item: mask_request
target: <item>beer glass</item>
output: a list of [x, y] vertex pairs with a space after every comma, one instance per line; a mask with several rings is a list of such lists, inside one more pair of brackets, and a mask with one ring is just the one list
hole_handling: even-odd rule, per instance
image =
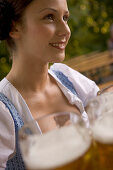
[[89, 131], [86, 127], [81, 117], [76, 114], [77, 113], [67, 112], [59, 112], [57, 113], [49, 114], [30, 122], [29, 123], [24, 125], [21, 129], [19, 133], [20, 142], [20, 146], [23, 158], [24, 161], [27, 168], [27, 169], [34, 170], [47, 170], [45, 169], [52, 170], [50, 169], [59, 170], [89, 170], [93, 169], [92, 160], [91, 162], [92, 157], [92, 153], [91, 138]]
[[99, 157], [99, 162], [98, 164], [101, 170], [112, 170], [113, 168], [113, 93], [111, 92], [107, 93], [105, 93], [97, 97], [96, 97], [89, 102], [87, 107], [87, 111], [89, 118], [90, 125], [92, 132], [93, 137], [96, 142], [95, 147], [96, 151], [97, 150]]

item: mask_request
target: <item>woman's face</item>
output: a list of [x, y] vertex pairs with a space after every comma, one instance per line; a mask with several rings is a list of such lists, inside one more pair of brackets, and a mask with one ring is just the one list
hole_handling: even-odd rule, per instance
[[60, 62], [64, 59], [65, 55], [65, 48], [67, 44], [70, 37], [70, 30], [68, 26], [67, 22], [69, 15], [69, 13], [66, 0], [34, 0], [26, 9], [24, 15], [24, 28], [21, 28], [19, 41], [18, 46], [20, 50], [24, 55], [28, 57], [32, 57], [32, 59], [34, 59], [44, 63], [53, 62]]

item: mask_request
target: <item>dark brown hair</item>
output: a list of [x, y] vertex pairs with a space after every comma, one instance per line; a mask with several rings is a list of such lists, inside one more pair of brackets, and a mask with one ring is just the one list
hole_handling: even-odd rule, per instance
[[15, 44], [13, 40], [9, 35], [10, 32], [12, 28], [12, 21], [19, 22], [22, 20], [22, 16], [26, 7], [34, 0], [0, 0], [0, 40], [6, 40], [7, 44], [8, 44], [9, 48], [14, 48]]

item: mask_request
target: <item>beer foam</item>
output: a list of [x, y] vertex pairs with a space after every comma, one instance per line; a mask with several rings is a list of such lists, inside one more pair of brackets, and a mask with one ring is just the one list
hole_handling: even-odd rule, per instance
[[109, 112], [105, 114], [103, 113], [101, 117], [95, 121], [91, 128], [92, 128], [93, 135], [95, 140], [97, 140], [99, 142], [107, 144], [108, 143], [113, 143], [113, 113], [111, 112]]
[[89, 101], [88, 105], [87, 106], [87, 111], [90, 121], [91, 121], [99, 116], [104, 113], [107, 114], [109, 111], [112, 112], [113, 115], [113, 92], [111, 93], [112, 92], [108, 92], [106, 93], [105, 93], [99, 96], [97, 96]]
[[[75, 127], [74, 125], [68, 125], [70, 126], [65, 126], [61, 128], [48, 132], [41, 136], [42, 135], [36, 135], [28, 136], [27, 141], [23, 143], [22, 142], [20, 143], [22, 151], [23, 158], [27, 167], [33, 170], [34, 169], [48, 169], [55, 168], [73, 161], [83, 155], [88, 149], [91, 143], [91, 139], [86, 128]], [[26, 150], [25, 148], [26, 146]]]

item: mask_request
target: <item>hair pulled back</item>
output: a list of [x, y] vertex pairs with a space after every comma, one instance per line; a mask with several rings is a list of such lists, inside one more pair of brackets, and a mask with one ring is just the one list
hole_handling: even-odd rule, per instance
[[22, 16], [23, 13], [25, 9], [33, 0], [0, 0], [0, 40], [7, 40], [9, 46], [11, 46], [11, 39], [9, 35], [10, 30], [11, 32], [12, 26], [12, 21], [19, 22], [21, 20]]

